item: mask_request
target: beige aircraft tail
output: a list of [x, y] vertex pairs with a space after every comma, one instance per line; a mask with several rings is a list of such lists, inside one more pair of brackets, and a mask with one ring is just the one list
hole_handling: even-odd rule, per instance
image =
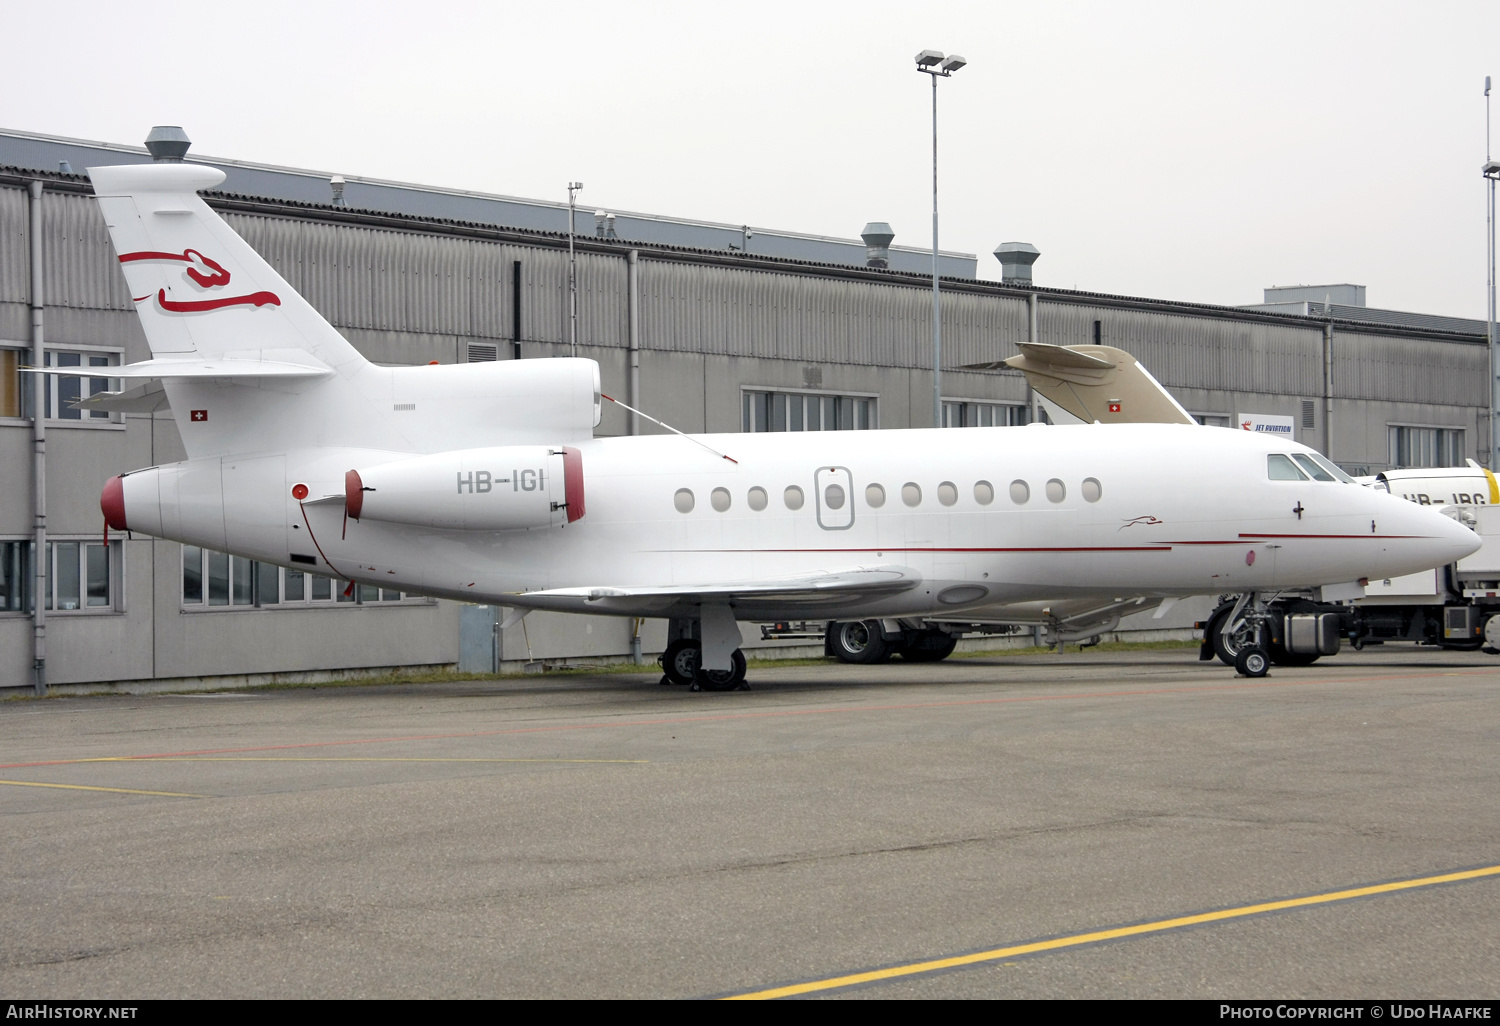
[[1051, 403], [1087, 423], [1197, 423], [1172, 396], [1132, 355], [1115, 347], [1087, 345], [1065, 346], [1041, 343], [1019, 343], [1020, 354], [1003, 361], [1003, 365], [1023, 372], [1034, 390]]

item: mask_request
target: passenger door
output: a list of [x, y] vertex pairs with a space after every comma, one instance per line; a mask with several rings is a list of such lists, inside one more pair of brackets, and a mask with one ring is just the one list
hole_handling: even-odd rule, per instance
[[818, 525], [825, 530], [846, 530], [854, 524], [854, 509], [852, 475], [847, 467], [819, 467], [815, 473], [815, 499]]

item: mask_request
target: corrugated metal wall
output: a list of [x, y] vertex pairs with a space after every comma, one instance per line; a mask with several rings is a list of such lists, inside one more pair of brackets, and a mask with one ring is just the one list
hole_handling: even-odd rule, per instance
[[1336, 330], [1334, 336], [1333, 384], [1336, 397], [1478, 407], [1488, 407], [1488, 351], [1484, 345], [1354, 334]]
[[1102, 344], [1115, 346], [1133, 354], [1167, 388], [1197, 388], [1290, 395], [1320, 395], [1322, 391], [1322, 331], [1301, 326], [1227, 320], [1179, 314], [1042, 303], [1038, 316], [1042, 341], [1065, 345], [1094, 344], [1094, 321], [1099, 321]]
[[[98, 205], [92, 196], [45, 192], [43, 246], [47, 305], [69, 308], [131, 311], [134, 307]], [[20, 271], [25, 274], [24, 262]]]
[[28, 303], [28, 292], [27, 193], [22, 188], [0, 187], [0, 303]]
[[[522, 338], [527, 341], [565, 344], [568, 338], [567, 255], [563, 249], [229, 211], [225, 220], [339, 328], [409, 336], [513, 340], [514, 262], [521, 262]], [[644, 253], [640, 268], [642, 345], [647, 350], [925, 370], [931, 354], [931, 297], [926, 287], [679, 260], [655, 260]], [[1038, 314], [1042, 342], [1092, 344], [1097, 320], [1102, 342], [1131, 351], [1168, 387], [1307, 396], [1322, 393], [1322, 340], [1320, 328], [1053, 301], [1043, 296]], [[1335, 333], [1334, 390], [1338, 398], [1485, 407], [1486, 353], [1483, 345], [1339, 332]], [[82, 309], [129, 310], [133, 307], [97, 205], [90, 196], [49, 191], [45, 197], [49, 305]], [[951, 368], [1005, 358], [1026, 335], [1027, 306], [1019, 297], [943, 292], [944, 365]], [[578, 254], [578, 329], [583, 345], [623, 348], [627, 341], [627, 266], [623, 252]], [[22, 188], [0, 187], [0, 303], [24, 303], [27, 298], [27, 194]]]
[[[930, 362], [932, 334], [931, 294], [920, 288], [727, 267], [644, 260], [641, 267], [642, 344], [647, 349], [891, 367], [926, 367]], [[1025, 340], [1025, 303], [1016, 299], [949, 292], [943, 294], [945, 364], [958, 365], [992, 360], [1015, 353], [1014, 342]]]

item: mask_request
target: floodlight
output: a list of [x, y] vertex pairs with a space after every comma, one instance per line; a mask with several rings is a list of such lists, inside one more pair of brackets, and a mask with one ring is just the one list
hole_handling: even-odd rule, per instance
[[926, 69], [938, 64], [944, 60], [944, 56], [941, 52], [933, 50], [925, 50], [916, 55], [915, 61], [919, 69]]
[[1482, 173], [1484, 177], [1493, 179], [1500, 178], [1500, 160], [1488, 160], [1482, 167]]
[[958, 55], [950, 55], [940, 64], [940, 70], [946, 73], [951, 73], [964, 67], [967, 63], [965, 59]]

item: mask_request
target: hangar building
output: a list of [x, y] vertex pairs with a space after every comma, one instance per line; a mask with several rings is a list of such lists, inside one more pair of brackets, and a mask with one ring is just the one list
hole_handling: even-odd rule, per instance
[[[107, 367], [150, 357], [84, 168], [153, 159], [146, 149], [0, 130], [0, 690], [33, 688], [39, 655], [48, 684], [182, 687], [534, 661], [616, 659], [665, 647], [664, 623], [538, 614], [500, 632], [493, 611], [361, 586], [345, 597], [341, 583], [149, 538], [103, 538], [98, 490], [115, 473], [184, 457], [174, 424], [165, 410], [110, 414], [70, 409], [73, 398], [115, 388]], [[884, 225], [870, 224], [859, 241], [618, 212], [577, 216], [577, 352], [600, 362], [605, 390], [685, 431], [736, 432], [931, 426], [931, 251], [893, 246]], [[1484, 322], [1371, 309], [1358, 285], [1267, 290], [1262, 305], [1228, 307], [1046, 288], [1031, 282], [1032, 247], [1001, 245], [1005, 281], [979, 280], [975, 256], [943, 253], [944, 423], [955, 428], [1037, 420], [1039, 407], [1018, 372], [963, 370], [1014, 355], [1017, 341], [1111, 344], [1133, 353], [1205, 423], [1273, 422], [1354, 472], [1489, 459]], [[230, 176], [207, 201], [370, 360], [389, 365], [542, 358], [570, 353], [567, 205], [197, 157]], [[39, 421], [25, 373], [38, 352], [49, 367], [78, 367], [78, 376], [50, 375]], [[657, 430], [608, 406], [600, 433]], [[1126, 627], [1182, 628], [1203, 610], [1182, 602], [1170, 618]], [[29, 571], [39, 551], [47, 574], [38, 616]]]

